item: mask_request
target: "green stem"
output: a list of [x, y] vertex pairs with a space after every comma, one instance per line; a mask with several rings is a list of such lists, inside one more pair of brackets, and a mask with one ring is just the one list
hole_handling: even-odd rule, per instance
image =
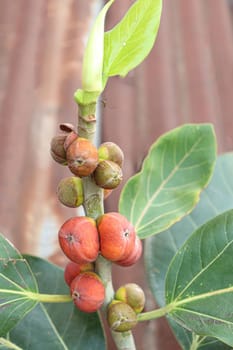
[[147, 312], [138, 314], [137, 316], [137, 320], [140, 322], [150, 320], [159, 318], [164, 316], [170, 312], [173, 308], [173, 306], [174, 305], [170, 304], [162, 308]]
[[[78, 90], [75, 96], [76, 102], [78, 102], [79, 109], [78, 130], [79, 137], [84, 137], [93, 142], [96, 128], [96, 122], [95, 113], [96, 103], [90, 97], [89, 104], [85, 102], [89, 97], [89, 95], [86, 96], [85, 91]], [[94, 182], [92, 177], [90, 176], [83, 178], [84, 196], [84, 201], [83, 205], [86, 215], [95, 219], [104, 214], [103, 195], [103, 190], [98, 187]], [[114, 291], [112, 283], [112, 263], [104, 258], [100, 255], [96, 261], [96, 271], [104, 284], [106, 293], [102, 311], [105, 318], [108, 305], [114, 297]], [[113, 331], [111, 331], [114, 340], [118, 350], [136, 350], [134, 339], [131, 332], [118, 333]]]
[[23, 350], [23, 349], [19, 347], [15, 344], [8, 340], [4, 338], [0, 337], [0, 345], [4, 345], [5, 346], [9, 349], [19, 350]]

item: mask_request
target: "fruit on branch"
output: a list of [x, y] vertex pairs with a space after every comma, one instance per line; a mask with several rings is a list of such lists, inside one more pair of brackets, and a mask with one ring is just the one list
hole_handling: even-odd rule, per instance
[[83, 189], [83, 184], [81, 178], [73, 176], [72, 177], [68, 177], [61, 180], [58, 186], [57, 191], [58, 198], [60, 202], [64, 205], [68, 207], [74, 208], [80, 206], [83, 202], [84, 198]]
[[99, 239], [98, 232], [96, 226], [95, 220], [91, 218], [83, 216], [78, 217], [73, 217], [67, 220], [61, 227], [58, 234], [59, 243], [65, 255], [72, 261], [78, 263], [82, 263], [91, 262], [95, 261], [98, 255], [99, 251]]
[[94, 264], [92, 263], [84, 263], [78, 264], [71, 261], [69, 261], [66, 265], [64, 271], [64, 278], [66, 283], [70, 286], [71, 283], [76, 276], [83, 272], [88, 271], [94, 271]]
[[59, 126], [60, 130], [65, 132], [68, 133], [72, 132], [74, 131], [75, 133], [75, 128], [73, 124], [69, 123], [61, 123]]
[[99, 160], [108, 160], [112, 161], [116, 163], [121, 167], [122, 167], [124, 159], [124, 155], [123, 152], [120, 147], [116, 144], [112, 142], [103, 142], [98, 149]]
[[145, 305], [145, 296], [144, 292], [141, 287], [134, 283], [128, 283], [118, 289], [115, 294], [115, 299], [126, 303], [131, 306], [136, 313], [140, 313], [143, 309]]
[[116, 212], [112, 212], [104, 214], [97, 219], [97, 228], [99, 233], [100, 243], [100, 251], [102, 256], [111, 261], [115, 261], [122, 260], [128, 257], [133, 250], [134, 250], [136, 235], [133, 225], [122, 215]]
[[113, 331], [120, 332], [125, 332], [130, 330], [136, 326], [137, 322], [137, 317], [135, 311], [127, 304], [123, 302], [119, 301], [113, 300], [108, 307], [107, 314], [107, 320], [110, 327]]
[[121, 183], [123, 176], [121, 168], [119, 165], [111, 161], [107, 160], [102, 160], [104, 161], [100, 161], [93, 174], [94, 179], [96, 184], [100, 187], [106, 189], [113, 189], [115, 188]]
[[142, 243], [138, 236], [136, 236], [134, 248], [133, 249], [127, 257], [118, 261], [116, 261], [116, 264], [126, 267], [131, 266], [137, 262], [140, 258], [142, 254]]
[[108, 189], [104, 189], [104, 200], [108, 198], [111, 194], [113, 191], [114, 190]]
[[79, 310], [89, 313], [97, 311], [102, 305], [104, 301], [105, 297], [105, 288], [100, 278], [96, 273], [92, 272], [84, 272], [75, 277], [71, 283], [70, 288], [72, 298], [75, 304]]
[[94, 171], [98, 164], [98, 152], [96, 148], [88, 139], [78, 137], [66, 148], [66, 155], [69, 168], [71, 172], [77, 176], [81, 177], [88, 176]]
[[66, 152], [67, 150], [67, 149], [71, 144], [74, 141], [78, 138], [78, 135], [74, 130], [70, 132], [67, 136], [64, 143], [64, 148]]
[[63, 135], [58, 135], [52, 138], [50, 146], [50, 153], [53, 159], [58, 163], [62, 165], [67, 165], [66, 151], [65, 151], [64, 147], [64, 143], [66, 139], [67, 135], [65, 134]]

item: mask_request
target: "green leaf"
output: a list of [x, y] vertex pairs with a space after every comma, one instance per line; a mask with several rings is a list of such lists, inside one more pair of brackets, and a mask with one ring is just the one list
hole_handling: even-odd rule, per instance
[[[44, 304], [39, 303], [36, 308], [21, 321], [10, 333], [10, 340], [25, 350], [39, 350], [43, 349], [50, 350], [58, 350], [62, 349], [69, 350], [97, 350], [106, 348], [102, 326], [97, 313], [87, 314], [80, 311], [72, 303]], [[63, 270], [48, 262], [39, 258], [25, 256], [36, 278], [41, 293], [50, 294], [69, 294], [69, 288], [64, 284]]]
[[137, 0], [128, 11], [123, 19], [111, 30], [105, 33], [104, 46], [104, 78], [106, 81], [107, 77], [117, 75], [124, 76], [131, 70], [141, 63], [149, 53], [153, 46], [155, 41], [159, 26], [162, 9], [162, 0]]
[[11, 243], [2, 235], [0, 233], [0, 336], [3, 337], [30, 311], [34, 308], [37, 302], [30, 298], [30, 293], [37, 293], [37, 285], [31, 270], [27, 262]]
[[233, 260], [233, 209], [222, 214], [211, 220], [196, 230], [177, 253], [170, 264], [167, 275], [165, 288], [166, 294], [166, 303], [171, 305], [170, 316], [182, 325], [200, 335], [205, 335], [214, 337], [233, 347], [233, 276], [232, 272]]
[[144, 161], [141, 172], [131, 178], [124, 187], [121, 193], [119, 207], [119, 211], [129, 219], [134, 225], [138, 235], [142, 239], [160, 232], [166, 229], [179, 220], [186, 214], [190, 212], [198, 202], [201, 191], [208, 183], [212, 174], [215, 162], [216, 150], [215, 137], [213, 127], [209, 124], [188, 124], [171, 131], [160, 137], [151, 148], [148, 155]]
[[[191, 213], [162, 234], [151, 237], [146, 240], [144, 248], [145, 254], [145, 266], [151, 290], [160, 307], [165, 305], [165, 278], [169, 264], [176, 253], [193, 231], [212, 218], [225, 211], [233, 208], [233, 154], [229, 153], [218, 157], [213, 176], [209, 185], [202, 193], [199, 203]], [[178, 325], [169, 319], [170, 324], [183, 349], [189, 350], [192, 342], [192, 333]], [[230, 349], [226, 345], [217, 342], [216, 349]], [[203, 341], [201, 349], [210, 350], [214, 349], [211, 342], [211, 347], [205, 346]], [[206, 342], [214, 340], [207, 338]]]
[[103, 89], [102, 80], [103, 70], [104, 48], [104, 27], [105, 17], [108, 10], [114, 1], [115, 0], [110, 0], [103, 8], [96, 19], [93, 27], [89, 36], [87, 45], [84, 53], [82, 75], [82, 87], [84, 91], [93, 92], [98, 92], [100, 93]]

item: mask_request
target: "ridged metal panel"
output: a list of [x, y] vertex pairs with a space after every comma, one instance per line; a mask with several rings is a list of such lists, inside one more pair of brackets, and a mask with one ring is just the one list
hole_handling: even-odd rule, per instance
[[[57, 202], [55, 191], [59, 180], [70, 173], [64, 168], [54, 163], [49, 156], [49, 145], [51, 137], [58, 132], [58, 124], [63, 121], [76, 122], [77, 109], [73, 99], [73, 93], [80, 85], [81, 69], [83, 50], [92, 21], [101, 5], [101, 1], [95, 0], [84, 1], [80, 0], [21, 0], [13, 1], [1, 0], [0, 5], [0, 142], [1, 155], [0, 176], [0, 229], [21, 251], [46, 257], [62, 265], [65, 260], [57, 244], [57, 230], [66, 218], [76, 214], [75, 210], [66, 209]], [[223, 0], [164, 0], [163, 14], [158, 39], [153, 50], [145, 62], [132, 72], [125, 79], [111, 78], [102, 97], [105, 103], [102, 115], [102, 141], [110, 140], [119, 144], [125, 152], [124, 175], [124, 182], [139, 169], [143, 159], [150, 145], [158, 136], [176, 126], [186, 122], [211, 122], [215, 124], [220, 152], [233, 150], [233, 101], [232, 97], [233, 85], [233, 73], [232, 1]], [[179, 349], [167, 326], [165, 319], [155, 322], [148, 322], [136, 328], [135, 334], [139, 350], [149, 349], [162, 350]], [[125, 282], [134, 281], [146, 287], [145, 274], [142, 262], [128, 269], [114, 268], [115, 275], [114, 280], [116, 287]], [[114, 3], [108, 15], [107, 28], [111, 28], [121, 17], [133, 2], [132, 0], [119, 1]], [[115, 191], [106, 202], [106, 210], [116, 210], [120, 189]], [[153, 301], [147, 288], [147, 309], [152, 309]], [[114, 350], [114, 345], [109, 340], [109, 350]]]
[[[139, 169], [150, 145], [163, 133], [183, 123], [198, 122], [210, 122], [214, 124], [217, 136], [219, 153], [233, 150], [233, 101], [232, 97], [233, 85], [233, 40], [231, 7], [229, 2], [225, 0], [164, 0], [163, 13], [158, 38], [153, 50], [143, 64], [129, 74], [126, 79], [112, 78], [103, 97], [106, 102], [106, 106], [103, 113], [103, 140], [112, 140], [120, 145], [125, 153], [124, 176], [124, 182]], [[136, 332], [136, 337], [140, 349], [173, 350], [179, 349], [164, 320], [140, 325]], [[125, 280], [136, 280], [146, 288], [144, 268], [142, 263], [127, 270], [116, 268], [116, 285], [119, 280], [118, 276]], [[131, 1], [115, 2], [110, 12], [108, 26], [115, 23], [119, 13], [124, 13], [125, 8], [130, 5]], [[120, 189], [106, 199], [106, 210], [116, 210]], [[153, 300], [148, 298], [147, 308], [151, 309], [149, 302]]]

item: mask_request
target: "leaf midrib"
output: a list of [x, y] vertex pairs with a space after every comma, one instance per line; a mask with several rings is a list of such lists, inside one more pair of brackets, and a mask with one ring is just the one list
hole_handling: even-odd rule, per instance
[[135, 224], [135, 228], [137, 232], [138, 231], [140, 226], [139, 226], [149, 208], [150, 208], [151, 204], [169, 181], [175, 174], [178, 170], [182, 164], [191, 154], [194, 148], [201, 142], [202, 138], [200, 136], [190, 149], [184, 156], [177, 164], [174, 168], [172, 172], [164, 179], [158, 188], [153, 195], [149, 200], [139, 216]]

